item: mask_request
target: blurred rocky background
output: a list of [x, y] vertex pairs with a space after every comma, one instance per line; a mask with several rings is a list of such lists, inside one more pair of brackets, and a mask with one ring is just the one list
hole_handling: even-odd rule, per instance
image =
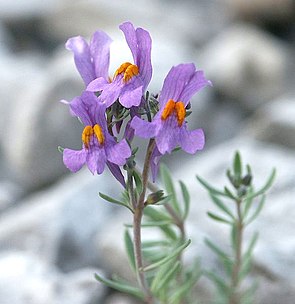
[[[204, 191], [194, 178], [197, 173], [217, 185], [223, 185], [225, 168], [229, 166], [235, 150], [239, 149], [245, 161], [253, 165], [256, 184], [261, 185], [273, 167], [277, 168], [277, 178], [261, 217], [254, 228], [260, 232], [260, 239], [256, 248], [253, 275], [259, 282], [256, 304], [292, 304], [295, 298], [295, 154], [295, 61], [295, 6], [293, 0], [136, 0], [115, 1], [99, 0], [84, 1], [62, 0], [0, 0], [0, 265], [0, 304], [99, 304], [131, 304], [137, 301], [108, 289], [96, 282], [93, 277], [95, 271], [108, 277], [112, 272], [128, 276], [122, 245], [122, 224], [131, 221], [129, 213], [117, 207], [110, 206], [98, 197], [98, 191], [115, 195], [122, 189], [108, 174], [93, 177], [86, 169], [71, 175], [63, 165], [57, 146], [80, 148], [81, 125], [68, 114], [67, 106], [59, 103], [59, 99], [70, 99], [80, 93], [83, 86], [73, 62], [72, 54], [63, 47], [65, 42], [70, 36], [81, 35], [88, 37], [98, 28], [105, 31], [113, 38], [111, 72], [130, 55], [118, 26], [121, 22], [128, 20], [148, 30], [153, 38], [152, 56], [154, 72], [150, 90], [155, 93], [160, 89], [164, 78], [171, 66], [184, 62], [194, 62], [214, 84], [213, 88], [205, 88], [192, 99], [193, 114], [188, 121], [191, 128], [203, 127], [207, 140], [206, 149], [193, 157], [180, 152], [164, 158], [176, 178], [184, 180], [189, 186], [193, 198], [192, 213], [187, 227], [193, 242], [190, 252], [201, 256], [203, 265], [213, 270], [219, 265], [203, 243], [204, 236], [212, 238], [218, 236], [219, 243], [226, 242], [226, 231], [215, 226], [206, 216], [206, 211], [213, 207]], [[202, 303], [209, 303], [212, 290], [206, 281], [201, 281]]]

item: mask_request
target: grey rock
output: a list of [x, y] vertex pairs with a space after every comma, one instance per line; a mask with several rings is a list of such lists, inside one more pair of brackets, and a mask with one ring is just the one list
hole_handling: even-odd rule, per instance
[[248, 120], [244, 129], [245, 133], [259, 140], [283, 145], [290, 148], [295, 149], [295, 123], [294, 119], [295, 111], [295, 97], [285, 96], [263, 106]]
[[[16, 78], [12, 76], [8, 84], [11, 92], [15, 89], [22, 78], [23, 82], [16, 95], [6, 101], [6, 113], [2, 128], [1, 144], [4, 158], [10, 171], [11, 178], [29, 189], [35, 189], [54, 181], [58, 177], [66, 172], [65, 168], [62, 164], [61, 157], [57, 150], [58, 145], [76, 148], [80, 147], [81, 124], [69, 114], [69, 108], [58, 101], [64, 98], [72, 98], [81, 93], [82, 83], [75, 72], [75, 69], [70, 58], [65, 58], [58, 53], [54, 59], [50, 62], [43, 63], [44, 67], [34, 65], [36, 69], [24, 69], [21, 75]], [[14, 69], [10, 71], [11, 75], [21, 74]], [[6, 139], [13, 138], [13, 144]], [[16, 67], [16, 61], [12, 67]]]
[[88, 170], [84, 170], [63, 180], [57, 185], [42, 192], [36, 193], [21, 202], [17, 207], [11, 208], [0, 216], [0, 246], [2, 250], [21, 250], [33, 253], [54, 264], [64, 271], [69, 271], [84, 267], [101, 265], [100, 254], [95, 245], [95, 237], [108, 220], [109, 216], [113, 213], [113, 206], [112, 206], [98, 198], [98, 192], [111, 193], [115, 195], [117, 189], [122, 186], [116, 182], [107, 173], [100, 176], [94, 176]]
[[107, 273], [111, 275], [115, 274], [122, 278], [123, 278], [132, 282], [136, 282], [136, 278], [130, 267], [129, 261], [125, 251], [124, 236], [124, 224], [130, 224], [132, 221], [132, 214], [128, 211], [123, 209], [118, 211], [116, 218], [109, 219], [107, 224], [102, 227], [102, 229], [96, 237], [96, 245], [101, 254], [101, 259], [104, 269]]
[[55, 291], [55, 272], [45, 263], [36, 256], [28, 255], [21, 252], [10, 252], [8, 253], [2, 253], [0, 259], [1, 270], [0, 298], [1, 303], [6, 304], [12, 303], [17, 304], [23, 304], [28, 303], [37, 304], [44, 304], [49, 303], [53, 300]]
[[[96, 29], [102, 29], [109, 33], [117, 31], [118, 24], [128, 20], [132, 21], [135, 25], [144, 27], [155, 35], [162, 33], [166, 35], [166, 40], [176, 41], [180, 39], [184, 42], [189, 43], [195, 43], [203, 40], [218, 29], [219, 30], [225, 22], [226, 18], [226, 14], [222, 4], [215, 1], [211, 3], [204, 3], [185, 1], [180, 3], [155, 0], [150, 1], [142, 0], [139, 6], [134, 6], [131, 0], [127, 0], [124, 4], [117, 0], [112, 2], [104, 0], [97, 2], [92, 0], [87, 2], [81, 2], [63, 1], [56, 10], [44, 18], [44, 32], [46, 36], [52, 36], [59, 40], [63, 40], [78, 34], [88, 36]], [[165, 18], [162, 17], [162, 11], [165, 11]], [[67, 17], [71, 15], [71, 20]], [[210, 27], [207, 26], [210, 21]], [[168, 51], [165, 55], [169, 55]], [[177, 18], [174, 17], [177, 13]]]
[[105, 293], [105, 288], [94, 280], [92, 276], [93, 271], [101, 273], [98, 269], [84, 269], [67, 274], [62, 274], [53, 266], [49, 264], [41, 258], [35, 255], [19, 251], [10, 251], [8, 252], [3, 252], [0, 256], [1, 273], [0, 276], [0, 301], [4, 304], [24, 304], [28, 303], [33, 304], [45, 304], [49, 303], [66, 304], [72, 303], [83, 304], [97, 303], [97, 301], [101, 301]]
[[30, 18], [35, 17], [40, 17], [45, 15], [53, 11], [56, 7], [59, 1], [53, 0], [45, 2], [34, 0], [19, 0], [18, 2], [4, 1], [0, 1], [0, 19], [8, 21], [11, 20], [21, 20]]
[[7, 54], [9, 52], [9, 48], [11, 41], [11, 37], [7, 29], [1, 20], [0, 21], [0, 55], [5, 54]]
[[293, 17], [294, 8], [294, 4], [292, 0], [283, 0], [279, 1], [273, 0], [251, 0], [247, 1], [237, 0], [225, 0], [224, 2], [227, 4], [229, 9], [235, 16], [246, 19], [259, 22], [264, 21], [272, 22], [276, 23], [280, 22], [285, 23]]
[[216, 38], [212, 39], [204, 49], [204, 53], [201, 59], [208, 78], [212, 80], [214, 87], [226, 100], [231, 100], [235, 105], [238, 101], [242, 107], [248, 110], [254, 110], [261, 104], [278, 96], [286, 90], [285, 83], [289, 57], [287, 48], [283, 43], [265, 32], [253, 26], [244, 24], [236, 24], [221, 32]]
[[13, 206], [18, 199], [24, 194], [22, 188], [18, 185], [7, 180], [3, 180], [1, 181], [0, 182], [0, 213], [4, 212], [4, 211]]
[[98, 282], [94, 278], [94, 273], [97, 273], [101, 276], [105, 275], [101, 271], [95, 268], [84, 268], [62, 275], [62, 279], [60, 283], [58, 298], [55, 303], [62, 304], [82, 304], [80, 303], [91, 304], [102, 303], [106, 293], [106, 289], [104, 285]]

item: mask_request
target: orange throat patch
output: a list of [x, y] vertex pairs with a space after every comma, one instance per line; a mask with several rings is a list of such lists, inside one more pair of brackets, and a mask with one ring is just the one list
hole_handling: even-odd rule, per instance
[[122, 64], [121, 65], [116, 71], [113, 79], [115, 79], [117, 75], [124, 73], [123, 79], [124, 83], [126, 83], [132, 79], [133, 77], [138, 75], [139, 74], [139, 70], [137, 65], [131, 64], [130, 62], [126, 62]]
[[93, 135], [95, 135], [97, 139], [99, 144], [101, 145], [103, 144], [105, 139], [103, 133], [102, 128], [97, 124], [96, 123], [93, 127], [89, 125], [85, 127], [82, 133], [82, 141], [87, 149], [89, 148], [89, 144], [91, 139]]
[[182, 126], [183, 123], [185, 118], [186, 112], [185, 107], [183, 102], [181, 101], [176, 102], [171, 99], [169, 99], [165, 106], [161, 115], [161, 119], [164, 120], [165, 120], [171, 115], [175, 112], [178, 123], [179, 126]]

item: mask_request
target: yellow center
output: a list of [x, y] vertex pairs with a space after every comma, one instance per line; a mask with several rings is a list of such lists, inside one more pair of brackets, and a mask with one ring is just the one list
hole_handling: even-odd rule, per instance
[[126, 84], [129, 80], [131, 80], [133, 76], [135, 76], [139, 74], [139, 70], [137, 66], [138, 65], [131, 64], [130, 62], [126, 62], [122, 64], [121, 65], [116, 71], [114, 75], [114, 79], [117, 75], [124, 73], [123, 80]]
[[98, 124], [95, 124], [93, 127], [89, 125], [85, 127], [82, 133], [82, 141], [87, 149], [89, 148], [89, 144], [92, 136], [95, 135], [100, 145], [101, 143], [101, 146], [104, 142], [104, 137], [102, 129]]
[[161, 115], [161, 119], [164, 120], [166, 120], [171, 114], [175, 113], [177, 118], [178, 124], [180, 127], [182, 125], [185, 118], [186, 112], [185, 108], [184, 103], [180, 101], [176, 102], [171, 99], [169, 99], [165, 106]]

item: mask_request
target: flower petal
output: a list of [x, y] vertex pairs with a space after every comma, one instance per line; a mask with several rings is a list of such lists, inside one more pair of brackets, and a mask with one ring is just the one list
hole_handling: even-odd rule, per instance
[[175, 67], [172, 67], [170, 71], [168, 73], [164, 81], [163, 87], [159, 97], [160, 108], [164, 107], [166, 103], [169, 99], [171, 99], [175, 101], [181, 101], [179, 98], [186, 85], [187, 85], [189, 81], [194, 74], [195, 70], [195, 66], [191, 63], [192, 64], [181, 64]]
[[88, 113], [83, 105], [82, 101], [81, 96], [77, 96], [79, 97], [75, 97], [70, 103], [70, 111], [72, 115], [76, 115], [75, 116], [80, 118], [84, 125], [90, 125], [92, 124], [91, 119], [89, 116], [89, 113]]
[[95, 74], [95, 78], [102, 77], [106, 79], [107, 80], [109, 75], [108, 75], [110, 56], [110, 45], [112, 41], [112, 40], [107, 34], [102, 31], [96, 31], [93, 35], [90, 42], [90, 51], [94, 66]]
[[202, 129], [198, 129], [190, 131], [187, 130], [185, 126], [184, 126], [180, 129], [179, 138], [179, 143], [182, 149], [186, 152], [192, 154], [196, 153], [196, 151], [204, 149], [205, 139], [204, 133]]
[[93, 147], [88, 150], [87, 158], [86, 162], [89, 169], [93, 174], [98, 173], [96, 174], [101, 174], [104, 170], [106, 162], [107, 161], [106, 158], [105, 150], [103, 148], [99, 148]]
[[100, 100], [104, 103], [105, 103], [106, 107], [108, 107], [112, 105], [119, 97], [122, 90], [123, 85], [122, 82], [120, 82], [121, 75], [119, 75], [112, 83], [108, 83], [104, 88], [100, 96]]
[[107, 160], [107, 165], [110, 171], [115, 178], [121, 183], [124, 188], [126, 188], [126, 185], [124, 177], [121, 171], [119, 166], [108, 161]]
[[136, 117], [133, 118], [130, 125], [135, 131], [135, 135], [136, 135], [143, 138], [152, 138], [156, 136], [159, 130], [160, 126], [158, 125], [156, 120], [155, 120], [152, 122], [148, 122], [144, 120], [143, 120], [136, 116]]
[[130, 143], [133, 139], [135, 134], [134, 130], [131, 126], [131, 121], [128, 121], [128, 122], [125, 128], [124, 134], [124, 138], [128, 140]]
[[86, 161], [87, 152], [83, 149], [82, 150], [78, 150], [64, 149], [63, 154], [63, 161], [65, 165], [70, 171], [75, 172], [79, 171], [85, 163]]
[[137, 43], [137, 39], [135, 29], [132, 23], [130, 22], [124, 22], [124, 23], [119, 26], [119, 27], [123, 32], [127, 43], [132, 53], [133, 59], [136, 64], [137, 61], [137, 47], [138, 49]]
[[124, 107], [129, 108], [133, 106], [139, 106], [143, 92], [143, 88], [144, 87], [140, 86], [134, 89], [133, 90], [129, 84], [128, 88], [126, 85], [123, 89], [120, 96], [119, 97], [119, 101]]
[[151, 53], [151, 51], [152, 41], [149, 33], [145, 30], [141, 28], [137, 28], [136, 31], [137, 43], [138, 47], [138, 51], [136, 63], [139, 69], [139, 72], [143, 82], [143, 91], [145, 91], [151, 79], [152, 75]]
[[192, 96], [197, 92], [204, 87], [208, 85], [212, 86], [212, 85], [211, 81], [207, 80], [204, 75], [204, 72], [200, 70], [201, 71], [196, 71], [188, 83], [184, 88], [182, 92], [179, 97], [179, 100], [183, 102], [185, 105], [186, 106], [189, 102]]
[[93, 92], [97, 92], [102, 90], [108, 86], [109, 84], [109, 83], [104, 77], [100, 77], [100, 78], [95, 79], [89, 83], [86, 89], [88, 91]]
[[126, 159], [130, 157], [131, 155], [131, 150], [126, 140], [124, 138], [122, 141], [114, 145], [110, 145], [109, 147], [106, 147], [107, 159], [111, 162], [118, 165], [123, 165], [126, 163]]
[[90, 125], [92, 126], [98, 123], [97, 118], [97, 111], [99, 111], [99, 102], [98, 99], [94, 93], [86, 91], [84, 91], [80, 97], [77, 97], [72, 100], [70, 104], [70, 108], [73, 113], [80, 118], [84, 125]]
[[96, 78], [93, 64], [91, 60], [91, 56], [89, 47], [87, 43], [84, 38], [80, 36], [69, 38], [65, 45], [67, 49], [73, 52], [74, 54], [74, 59], [76, 67], [80, 74], [86, 86], [94, 79]]
[[178, 145], [179, 129], [180, 129], [177, 124], [176, 119], [177, 118], [170, 116], [166, 121], [162, 123], [162, 127], [155, 139], [156, 140], [156, 144], [160, 153], [162, 154], [169, 153]]

